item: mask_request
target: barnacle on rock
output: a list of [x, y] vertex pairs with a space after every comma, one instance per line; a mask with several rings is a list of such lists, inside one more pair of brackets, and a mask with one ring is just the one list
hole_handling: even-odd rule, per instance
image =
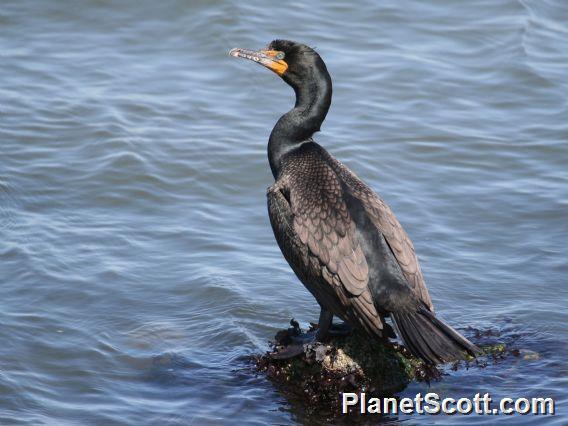
[[[416, 377], [421, 378], [415, 374], [423, 363], [408, 356], [403, 347], [395, 344], [387, 344], [371, 339], [359, 332], [354, 332], [348, 336], [335, 338], [327, 343], [316, 342], [304, 345], [304, 352], [293, 358], [281, 360], [271, 358], [268, 353], [256, 358], [257, 370], [266, 373], [269, 379], [279, 385], [286, 394], [308, 399], [310, 402], [331, 404], [338, 402], [342, 392], [368, 392], [384, 395], [391, 395], [405, 388], [408, 383]], [[281, 331], [272, 346], [277, 347], [290, 337]]]

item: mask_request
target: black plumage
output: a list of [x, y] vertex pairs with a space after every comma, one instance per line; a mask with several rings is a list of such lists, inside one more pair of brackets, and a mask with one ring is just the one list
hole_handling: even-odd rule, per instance
[[323, 60], [314, 50], [304, 45], [284, 40], [274, 40], [267, 49], [256, 52], [233, 48], [231, 54], [256, 61], [276, 72], [294, 89], [297, 98], [294, 108], [279, 119], [270, 136], [268, 147], [268, 156], [275, 182], [267, 191], [269, 217], [278, 244], [284, 256], [296, 274], [320, 305], [321, 311], [318, 338], [324, 338], [329, 329], [334, 315], [352, 325], [363, 328], [369, 335], [381, 338], [393, 337], [392, 331], [383, 318], [389, 316], [393, 319], [400, 336], [409, 350], [429, 363], [434, 364], [459, 358], [466, 352], [473, 355], [478, 349], [452, 328], [437, 318], [411, 241], [387, 204], [352, 172], [312, 139], [312, 135], [319, 130], [331, 103], [332, 83]]

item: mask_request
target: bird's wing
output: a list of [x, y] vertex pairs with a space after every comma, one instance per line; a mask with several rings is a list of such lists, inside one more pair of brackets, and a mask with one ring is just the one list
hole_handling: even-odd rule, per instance
[[[369, 286], [369, 268], [361, 246], [357, 238], [355, 224], [350, 215], [342, 196], [340, 181], [328, 165], [321, 164], [303, 174], [289, 177], [293, 182], [278, 182], [268, 190], [269, 213], [276, 237], [285, 256], [294, 270], [311, 268], [316, 270], [319, 280], [335, 293], [336, 298], [343, 306], [348, 318], [361, 318], [363, 326], [373, 332], [380, 335], [383, 325], [374, 305]], [[282, 238], [289, 239], [288, 243], [282, 242]]]
[[374, 224], [384, 237], [413, 291], [428, 307], [432, 312], [434, 310], [412, 242], [407, 234], [388, 205], [373, 191], [367, 186], [351, 171], [336, 159], [329, 157], [333, 162], [333, 168], [347, 187], [351, 195], [358, 199]]

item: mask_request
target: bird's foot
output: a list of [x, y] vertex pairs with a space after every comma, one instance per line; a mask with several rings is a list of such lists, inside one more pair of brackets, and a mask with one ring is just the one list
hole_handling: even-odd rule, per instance
[[319, 340], [318, 337], [318, 330], [313, 330], [293, 336], [291, 336], [291, 340], [292, 344], [297, 344], [302, 345], [312, 343]]
[[309, 332], [299, 334], [294, 336], [290, 336], [290, 342], [284, 346], [278, 345], [275, 347], [275, 351], [269, 354], [271, 358], [276, 359], [287, 359], [295, 357], [305, 352], [305, 345], [315, 342], [317, 339], [317, 329]]
[[268, 355], [274, 359], [288, 359], [299, 355], [304, 352], [304, 345], [315, 342], [317, 339], [318, 330], [316, 329], [303, 333], [299, 326], [298, 322], [293, 319], [290, 322], [291, 327], [276, 334], [275, 350]]
[[346, 322], [341, 322], [343, 323], [336, 324], [332, 324], [327, 333], [331, 336], [347, 336], [353, 332], [353, 327], [349, 324]]
[[277, 334], [276, 338], [275, 351], [268, 355], [274, 359], [287, 359], [292, 358], [301, 354], [305, 351], [305, 345], [317, 342], [321, 342], [333, 337], [339, 337], [346, 336], [352, 333], [353, 327], [345, 322], [337, 324], [333, 324], [326, 329], [318, 327], [306, 332], [302, 332], [297, 322], [293, 318], [290, 322], [291, 327]]
[[345, 322], [337, 324], [333, 324], [329, 327], [327, 329], [319, 327], [318, 325], [312, 324], [313, 329], [304, 333], [299, 333], [296, 335], [291, 337], [291, 342], [298, 344], [307, 344], [316, 342], [322, 342], [327, 340], [331, 337], [339, 337], [346, 336], [352, 333], [353, 327]]

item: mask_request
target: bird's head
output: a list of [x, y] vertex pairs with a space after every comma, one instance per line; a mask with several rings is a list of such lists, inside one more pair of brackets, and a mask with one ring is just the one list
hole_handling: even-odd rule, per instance
[[327, 75], [327, 71], [324, 63], [320, 56], [311, 48], [306, 45], [287, 40], [275, 40], [270, 43], [266, 49], [256, 50], [250, 50], [238, 48], [234, 48], [229, 52], [231, 56], [245, 58], [258, 63], [273, 71], [281, 77], [290, 85], [295, 88], [304, 84], [317, 77], [319, 73]]

